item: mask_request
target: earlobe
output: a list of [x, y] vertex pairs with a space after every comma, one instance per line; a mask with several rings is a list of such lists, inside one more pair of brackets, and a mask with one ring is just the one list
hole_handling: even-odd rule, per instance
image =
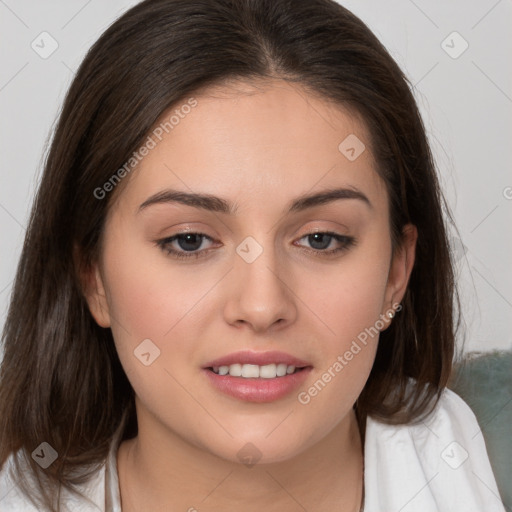
[[87, 303], [92, 316], [100, 327], [107, 328], [111, 326], [108, 303], [105, 291], [105, 288], [98, 264], [95, 263], [80, 272], [80, 278], [82, 286], [82, 291]]
[[406, 291], [408, 282], [414, 265], [416, 244], [418, 235], [416, 225], [408, 224], [403, 228], [402, 235], [402, 239], [399, 247], [397, 247], [391, 263], [386, 292], [384, 307], [388, 309], [393, 308], [393, 304], [400, 303]]

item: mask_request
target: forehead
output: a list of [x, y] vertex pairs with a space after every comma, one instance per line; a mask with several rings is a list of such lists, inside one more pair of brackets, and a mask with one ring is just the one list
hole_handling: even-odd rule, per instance
[[[162, 115], [150, 134], [156, 144], [136, 167], [130, 176], [122, 195], [125, 201], [139, 204], [148, 196], [166, 187], [218, 195], [242, 202], [244, 194], [258, 203], [257, 197], [268, 200], [275, 195], [276, 199], [300, 194], [318, 188], [341, 186], [364, 188], [372, 196], [383, 192], [383, 184], [375, 169], [368, 130], [358, 114], [350, 109], [310, 93], [298, 85], [279, 80], [270, 82], [248, 83], [239, 82], [207, 89], [193, 95], [196, 105], [192, 108], [183, 108], [187, 100], [176, 104]], [[159, 137], [153, 135], [160, 126]]]

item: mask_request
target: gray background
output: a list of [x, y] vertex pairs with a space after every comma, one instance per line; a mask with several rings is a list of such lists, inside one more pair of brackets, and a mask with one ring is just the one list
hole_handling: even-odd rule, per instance
[[[460, 239], [454, 234], [465, 325], [465, 350], [512, 349], [512, 285], [511, 257], [512, 251], [512, 176], [511, 170], [512, 120], [512, 37], [512, 0], [435, 0], [350, 0], [340, 2], [355, 13], [374, 31], [409, 77], [422, 113], [440, 172], [443, 187], [458, 226]], [[2, 163], [0, 170], [0, 328], [4, 323], [17, 261], [20, 253], [30, 208], [41, 170], [47, 142], [68, 86], [87, 49], [120, 14], [138, 2], [122, 0], [38, 0], [0, 0], [0, 70], [1, 147]], [[59, 47], [48, 57], [53, 44]]]

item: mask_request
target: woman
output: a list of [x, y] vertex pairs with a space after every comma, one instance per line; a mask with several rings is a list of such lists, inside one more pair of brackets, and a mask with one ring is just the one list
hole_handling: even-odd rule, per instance
[[459, 397], [446, 389], [454, 351], [454, 281], [443, 213], [444, 205], [422, 122], [405, 76], [368, 28], [347, 10], [331, 0], [148, 0], [129, 10], [100, 37], [83, 62], [66, 97], [33, 209], [5, 328], [0, 393], [1, 510], [212, 510], [405, 511], [504, 510], [474, 415]]

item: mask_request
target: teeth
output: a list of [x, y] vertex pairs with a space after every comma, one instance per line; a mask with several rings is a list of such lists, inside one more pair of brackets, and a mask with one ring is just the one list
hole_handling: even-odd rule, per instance
[[242, 376], [242, 365], [238, 364], [234, 364], [228, 367], [229, 372], [228, 373], [232, 376], [238, 377]]
[[259, 374], [258, 376], [262, 378], [275, 378], [276, 376], [280, 376], [277, 371], [277, 366], [279, 365], [273, 364], [263, 366], [259, 367]]
[[251, 364], [237, 364], [239, 363], [228, 366], [213, 367], [214, 373], [221, 375], [229, 375], [234, 377], [251, 378], [263, 378], [267, 379], [286, 376], [287, 375], [292, 374], [296, 371], [296, 367], [292, 365], [287, 365], [283, 363], [276, 364], [272, 363], [264, 366], [260, 366]]
[[[276, 372], [277, 372], [277, 376], [285, 376], [287, 373], [287, 365], [283, 364], [279, 364], [277, 367]], [[289, 367], [294, 369], [294, 367], [293, 366]]]

